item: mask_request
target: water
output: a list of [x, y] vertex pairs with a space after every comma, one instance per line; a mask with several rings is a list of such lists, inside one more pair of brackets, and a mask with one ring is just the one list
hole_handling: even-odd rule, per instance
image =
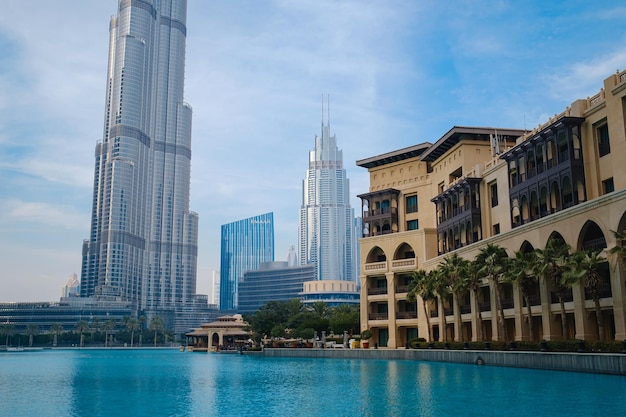
[[169, 350], [47, 350], [31, 352], [0, 353], [0, 416], [246, 416], [535, 416], [587, 416], [626, 415], [626, 377], [455, 364], [402, 361], [285, 358], [268, 358], [251, 355], [192, 353]]

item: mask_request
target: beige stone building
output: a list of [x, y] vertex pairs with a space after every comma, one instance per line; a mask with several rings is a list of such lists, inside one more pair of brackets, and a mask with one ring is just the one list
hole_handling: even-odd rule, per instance
[[[476, 341], [480, 325], [484, 340], [503, 340], [498, 324], [494, 290], [485, 279], [475, 301], [472, 294], [431, 302], [424, 309], [423, 300], [411, 303], [406, 298], [412, 272], [419, 269], [434, 270], [446, 255], [454, 253], [471, 261], [488, 242], [505, 248], [510, 257], [518, 250], [543, 249], [550, 238], [561, 237], [573, 250], [603, 249], [607, 260], [601, 267], [606, 280], [600, 301], [607, 339], [626, 340], [626, 296], [624, 264], [607, 250], [621, 244], [612, 232], [626, 230], [626, 70], [607, 77], [599, 93], [590, 98], [577, 100], [563, 111], [531, 131], [498, 128], [454, 127], [434, 143], [424, 143], [358, 161], [357, 165], [368, 169], [370, 176], [369, 192], [362, 194], [363, 237], [360, 241], [361, 269], [361, 327], [373, 330], [373, 341], [383, 347], [403, 347], [412, 339], [429, 335], [424, 311], [428, 311], [433, 339], [442, 341], [444, 330], [448, 340]], [[562, 338], [560, 305], [548, 283], [541, 278], [530, 300], [534, 335], [528, 335], [524, 302], [518, 287], [505, 284], [503, 302], [506, 330], [510, 340], [553, 340]], [[583, 340], [598, 339], [593, 302], [580, 284], [575, 284], [565, 303], [570, 335]]]

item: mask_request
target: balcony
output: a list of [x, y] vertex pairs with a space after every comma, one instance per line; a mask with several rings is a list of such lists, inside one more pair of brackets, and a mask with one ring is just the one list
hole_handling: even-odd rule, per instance
[[401, 294], [408, 293], [409, 289], [409, 286], [407, 285], [398, 285], [397, 284], [395, 293], [397, 294]]
[[365, 273], [367, 274], [385, 272], [387, 271], [387, 262], [385, 261], [381, 261], [383, 262], [367, 263], [365, 265]]
[[368, 291], [368, 295], [384, 295], [388, 294], [388, 292], [387, 287], [384, 287], [380, 288], [369, 288]]
[[368, 316], [368, 320], [372, 321], [377, 320], [388, 320], [388, 313], [386, 312], [382, 313], [369, 313]]
[[396, 315], [396, 319], [416, 319], [417, 317], [417, 311], [405, 311], [403, 312], [397, 312]]
[[391, 267], [392, 271], [412, 271], [416, 269], [416, 259], [414, 258], [408, 258], [410, 259], [405, 259], [395, 260], [391, 261]]

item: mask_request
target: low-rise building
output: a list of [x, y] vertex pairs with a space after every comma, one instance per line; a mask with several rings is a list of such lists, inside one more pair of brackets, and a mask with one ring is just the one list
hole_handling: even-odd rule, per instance
[[[626, 294], [624, 264], [619, 256], [608, 252], [623, 243], [613, 232], [626, 230], [626, 70], [607, 77], [601, 91], [593, 97], [579, 100], [532, 131], [505, 128], [456, 126], [432, 144], [428, 142], [357, 161], [357, 165], [368, 169], [370, 180], [369, 192], [361, 194], [363, 233], [360, 241], [361, 327], [372, 329], [374, 343], [392, 348], [404, 346], [414, 338], [466, 341], [504, 339], [499, 323], [494, 285], [484, 278], [478, 291], [456, 296], [439, 297], [426, 303], [418, 296], [417, 303], [406, 300], [410, 282], [416, 270], [433, 271], [448, 256], [454, 254], [471, 261], [490, 243], [505, 248], [510, 257], [516, 252], [545, 248], [550, 239], [561, 239], [575, 251], [591, 249], [602, 250], [607, 260], [599, 268], [607, 283], [602, 287], [600, 303], [605, 339], [626, 340]], [[569, 326], [564, 336], [561, 326], [560, 304], [548, 280], [540, 278], [530, 298], [533, 334], [529, 334], [523, 298], [517, 284], [502, 285], [504, 327], [509, 340], [551, 340], [572, 337], [583, 340], [597, 339], [599, 335], [593, 300], [580, 283], [574, 284], [564, 301]]]

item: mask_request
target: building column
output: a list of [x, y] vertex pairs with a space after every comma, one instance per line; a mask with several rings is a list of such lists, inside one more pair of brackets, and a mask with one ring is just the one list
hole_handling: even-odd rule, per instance
[[539, 278], [540, 288], [541, 307], [542, 321], [542, 338], [547, 341], [552, 340], [556, 340], [560, 338], [557, 335], [553, 334], [554, 325], [553, 320], [553, 315], [551, 311], [551, 297], [549, 289], [549, 284], [544, 277]]
[[360, 315], [361, 331], [369, 328], [368, 315], [369, 310], [368, 293], [368, 283], [366, 275], [360, 275], [359, 278], [361, 283], [360, 300]]
[[577, 283], [572, 286], [575, 324], [575, 339], [582, 340], [589, 340], [596, 339], [595, 335], [591, 333], [590, 325], [587, 316], [584, 286], [582, 283]]
[[388, 347], [393, 349], [397, 348], [397, 338], [396, 315], [395, 287], [395, 274], [392, 272], [386, 272], [387, 286], [387, 292], [388, 314], [388, 333], [389, 337], [387, 345]]
[[625, 280], [624, 278], [626, 275], [624, 263], [617, 254], [607, 254], [607, 258], [609, 261], [609, 265], [614, 316], [615, 328], [615, 340], [626, 340], [626, 293]]

